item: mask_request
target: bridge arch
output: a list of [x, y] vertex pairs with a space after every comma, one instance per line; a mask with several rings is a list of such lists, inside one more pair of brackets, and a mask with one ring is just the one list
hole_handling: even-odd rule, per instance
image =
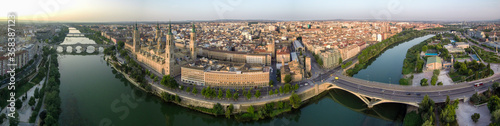
[[325, 83], [329, 86], [326, 87], [326, 90], [335, 89], [339, 89], [350, 93], [357, 97], [366, 104], [368, 108], [372, 108], [376, 105], [382, 104], [385, 103], [397, 103], [409, 105], [417, 107], [419, 107], [418, 103], [410, 102], [403, 102], [390, 100], [388, 99], [380, 98], [369, 96], [364, 95], [350, 90], [345, 89], [336, 85], [332, 83]]
[[[375, 106], [372, 108], [367, 108], [369, 107], [365, 104], [358, 102], [361, 100], [354, 100], [355, 96], [351, 93], [344, 90], [338, 89], [332, 89], [327, 92], [328, 95], [329, 93], [331, 99], [340, 104], [354, 111], [365, 114], [369, 116], [386, 120], [390, 121], [394, 121], [397, 117], [396, 113], [398, 113], [391, 110], [388, 110], [392, 112], [387, 112], [387, 109], [396, 109], [400, 110], [404, 109], [399, 107], [406, 106], [406, 104], [401, 104], [399, 103], [388, 106], [382, 106], [384, 105], [379, 106]], [[392, 107], [396, 107], [397, 108], [392, 108]], [[345, 96], [348, 95], [350, 96]]]

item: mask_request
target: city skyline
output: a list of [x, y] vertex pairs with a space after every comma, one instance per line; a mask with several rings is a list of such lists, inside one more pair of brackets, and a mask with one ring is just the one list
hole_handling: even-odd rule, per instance
[[[12, 1], [6, 8], [2, 13], [16, 12], [20, 20], [46, 21], [67, 22], [109, 22], [132, 21], [155, 21], [218, 20], [230, 19], [243, 20], [280, 20], [284, 21], [297, 20], [367, 20], [402, 21], [488, 21], [500, 19], [500, 10], [496, 5], [500, 5], [500, 1], [490, 0], [475, 1], [474, 3], [464, 0], [453, 1], [449, 0], [437, 1], [425, 0], [417, 1], [383, 0], [374, 2], [366, 0], [348, 1], [329, 1], [323, 0], [301, 1], [297, 0], [293, 1], [280, 0], [270, 1], [257, 0], [253, 1], [230, 1], [221, 0], [201, 1], [197, 0], [175, 1], [161, 1], [157, 0], [137, 1], [127, 0], [123, 1], [109, 0], [104, 1], [92, 0], [78, 0], [74, 1], [64, 0], [60, 0], [38, 1], [34, 2], [28, 0]], [[1, 16], [4, 20], [7, 16]]]

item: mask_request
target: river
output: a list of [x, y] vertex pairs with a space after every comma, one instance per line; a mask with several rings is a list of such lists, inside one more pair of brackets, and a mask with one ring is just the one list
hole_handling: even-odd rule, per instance
[[357, 74], [353, 75], [353, 77], [366, 80], [379, 82], [395, 84], [399, 84], [399, 81], [402, 76], [402, 72], [403, 62], [406, 56], [407, 50], [412, 47], [429, 38], [433, 37], [435, 35], [427, 35], [422, 37], [416, 38], [407, 42], [401, 43], [393, 47], [389, 47], [380, 55], [373, 60], [368, 63], [369, 64], [366, 69], [360, 70]]
[[[155, 126], [190, 125], [218, 126], [225, 125], [309, 125], [400, 125], [406, 108], [403, 104], [383, 104], [375, 106], [373, 109], [367, 109], [365, 105], [356, 96], [341, 90], [334, 90], [324, 93], [324, 96], [305, 105], [299, 109], [270, 119], [248, 122], [239, 122], [232, 119], [228, 119], [222, 116], [217, 117], [205, 114], [170, 103], [165, 103], [158, 97], [145, 93], [133, 85], [125, 79], [103, 60], [103, 54], [93, 55], [80, 55], [60, 54], [59, 62], [60, 66], [61, 80], [60, 91], [62, 112], [59, 121], [60, 125], [99, 125], [103, 126], [108, 125], [114, 125], [118, 126], [127, 125]], [[393, 49], [407, 46], [411, 47], [411, 44], [403, 43], [393, 48]], [[431, 36], [425, 36], [414, 40], [422, 41]], [[390, 69], [400, 74], [402, 68]], [[375, 65], [380, 56], [372, 65]], [[407, 43], [419, 43], [411, 41]], [[373, 69], [370, 65], [367, 69]], [[402, 65], [403, 58], [400, 63]]]

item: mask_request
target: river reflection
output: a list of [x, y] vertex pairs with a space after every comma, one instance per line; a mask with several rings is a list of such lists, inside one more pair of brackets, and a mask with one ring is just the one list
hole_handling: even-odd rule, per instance
[[[75, 55], [61, 55], [59, 60], [61, 76], [61, 90], [62, 112], [60, 118], [61, 125], [71, 125], [75, 124], [88, 125], [105, 125], [109, 124], [116, 125], [149, 125], [153, 126], [162, 125], [267, 125], [363, 125], [367, 124], [384, 125], [399, 124], [399, 121], [394, 121], [394, 116], [389, 116], [389, 120], [379, 117], [374, 116], [364, 111], [358, 111], [350, 108], [361, 108], [366, 105], [355, 100], [354, 96], [348, 93], [340, 93], [332, 91], [317, 100], [311, 102], [298, 110], [293, 111], [276, 117], [257, 121], [247, 122], [239, 122], [232, 119], [228, 119], [223, 116], [216, 117], [202, 113], [170, 103], [165, 103], [158, 97], [148, 94], [137, 88], [129, 82], [120, 74], [109, 66], [103, 59], [102, 55], [89, 55], [85, 56]], [[124, 97], [129, 100], [131, 104], [127, 103]], [[381, 109], [386, 110], [383, 103]], [[374, 108], [379, 110], [380, 105]]]

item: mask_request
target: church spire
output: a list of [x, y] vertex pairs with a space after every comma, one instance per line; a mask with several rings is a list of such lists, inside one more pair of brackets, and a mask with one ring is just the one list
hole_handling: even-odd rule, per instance
[[138, 27], [137, 22], [136, 20], [135, 26], [135, 30], [138, 30]]
[[171, 35], [172, 35], [172, 32], [171, 21], [169, 21], [169, 30], [168, 34]]
[[156, 29], [159, 30], [160, 28], [158, 27], [160, 27], [158, 22], [157, 20], [157, 25]]
[[192, 31], [191, 32], [195, 33], [195, 26], [193, 22], [192, 24]]

